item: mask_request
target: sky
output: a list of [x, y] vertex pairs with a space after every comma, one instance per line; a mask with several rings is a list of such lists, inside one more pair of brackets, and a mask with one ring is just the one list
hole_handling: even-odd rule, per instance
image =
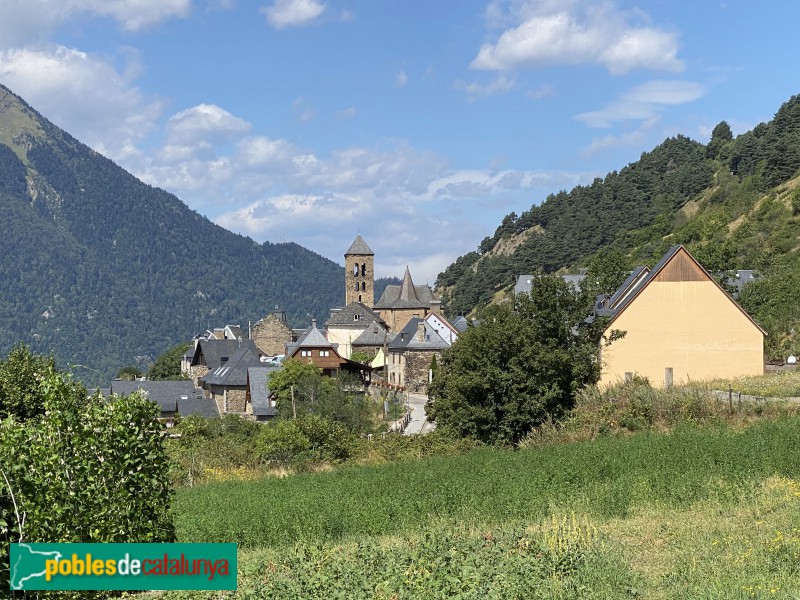
[[401, 277], [407, 265], [416, 283], [434, 283], [438, 272], [492, 234], [506, 214], [523, 212], [555, 192], [592, 181], [635, 160], [668, 137], [681, 134], [707, 144], [713, 126], [725, 119], [737, 135], [772, 117], [781, 104], [800, 91], [796, 44], [800, 4], [793, 0], [762, 3], [738, 1], [423, 0], [0, 0], [0, 81], [59, 126], [149, 184], [163, 188], [221, 226], [261, 242], [295, 242], [339, 263], [356, 234], [361, 234], [375, 253], [376, 275]]

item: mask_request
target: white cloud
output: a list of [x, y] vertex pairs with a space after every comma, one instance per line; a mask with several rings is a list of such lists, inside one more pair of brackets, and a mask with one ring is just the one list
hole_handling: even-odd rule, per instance
[[404, 69], [400, 69], [396, 75], [395, 79], [396, 83], [399, 87], [404, 87], [408, 81], [408, 77]]
[[357, 109], [354, 107], [349, 107], [337, 112], [336, 115], [339, 119], [349, 119], [354, 118], [357, 114]]
[[118, 72], [109, 59], [61, 46], [50, 46], [39, 49], [17, 49], [0, 51], [0, 78], [7, 86], [57, 125], [100, 152], [114, 159], [119, 159], [137, 154], [136, 143], [155, 130], [156, 123], [164, 108], [164, 102], [156, 98], [148, 98], [136, 87], [134, 79], [140, 70], [136, 53], [131, 51], [123, 53], [128, 62], [123, 72]]
[[644, 84], [625, 92], [618, 98], [601, 109], [578, 114], [573, 118], [591, 127], [608, 127], [615, 123], [630, 120], [647, 120], [659, 114], [663, 107], [690, 103], [702, 97], [706, 91], [705, 87], [701, 84], [689, 81], [675, 80], [671, 81], [663, 80], [656, 80]]
[[455, 83], [455, 87], [462, 90], [472, 98], [483, 98], [495, 95], [507, 93], [513, 89], [516, 84], [513, 78], [510, 78], [504, 75], [500, 75], [484, 84], [477, 81], [469, 83], [458, 81]]
[[312, 22], [322, 14], [326, 8], [324, 4], [315, 0], [275, 0], [272, 5], [260, 8], [259, 12], [265, 15], [268, 21], [274, 28], [279, 29], [291, 26], [299, 26], [306, 25]]
[[529, 99], [536, 100], [545, 99], [543, 98], [552, 97], [556, 95], [555, 87], [549, 84], [544, 84], [533, 90], [528, 91], [526, 95]]
[[470, 67], [483, 70], [500, 70], [568, 64], [598, 64], [604, 66], [613, 74], [622, 74], [638, 68], [672, 71], [683, 70], [683, 62], [677, 58], [677, 34], [648, 26], [646, 15], [638, 11], [622, 12], [609, 3], [593, 6], [583, 2], [545, 2], [512, 2], [508, 10], [503, 10], [503, 3], [493, 2], [487, 10], [487, 21], [490, 26], [506, 25], [513, 20], [514, 24], [503, 31], [495, 42], [482, 45]]
[[191, 10], [191, 0], [4, 0], [0, 5], [0, 47], [11, 48], [41, 42], [58, 25], [84, 15], [92, 17], [106, 17], [115, 20], [120, 26], [129, 31], [136, 31], [172, 18], [182, 18], [188, 16]]
[[233, 115], [218, 106], [210, 104], [201, 104], [182, 111], [169, 118], [166, 125], [167, 137], [171, 144], [190, 145], [205, 142], [217, 144], [230, 142], [241, 138], [252, 126], [246, 121]]
[[635, 146], [640, 147], [647, 141], [649, 132], [660, 122], [660, 117], [653, 116], [642, 123], [638, 128], [633, 131], [618, 135], [608, 135], [593, 139], [589, 145], [582, 152], [582, 157], [587, 158], [601, 152], [624, 146]]

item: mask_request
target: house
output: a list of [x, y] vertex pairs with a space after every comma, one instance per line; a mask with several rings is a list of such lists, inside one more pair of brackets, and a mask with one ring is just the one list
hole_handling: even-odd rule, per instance
[[293, 340], [292, 331], [288, 326], [285, 312], [276, 308], [276, 309], [253, 325], [250, 332], [250, 337], [263, 355], [270, 356], [280, 355], [284, 352], [285, 344]]
[[439, 313], [430, 313], [425, 319], [426, 322], [440, 337], [451, 345], [456, 341], [460, 332], [445, 317]]
[[765, 332], [708, 273], [682, 245], [671, 248], [653, 268], [641, 267], [635, 270], [611, 297], [598, 297], [594, 315], [607, 317], [606, 337], [616, 330], [625, 332], [625, 336], [601, 348], [602, 373], [599, 385], [606, 386], [636, 375], [648, 378], [653, 385], [662, 386], [685, 381], [764, 374], [763, 345]]
[[249, 367], [261, 366], [260, 357], [252, 342], [248, 344], [243, 344], [229, 357], [225, 357], [216, 368], [205, 375], [201, 379], [202, 385], [216, 404], [219, 414], [228, 413], [247, 414], [247, 380]]
[[122, 381], [114, 380], [107, 393], [126, 396], [138, 391], [144, 393], [148, 399], [158, 404], [161, 412], [161, 418], [170, 424], [177, 415], [184, 416], [198, 415], [210, 418], [219, 416], [216, 405], [212, 400], [205, 397], [202, 391], [194, 386], [193, 382], [185, 380], [177, 381], [149, 381], [145, 380], [129, 381]]
[[328, 341], [316, 325], [316, 319], [312, 319], [312, 325], [297, 341], [286, 345], [286, 357], [298, 360], [305, 363], [313, 364], [322, 370], [325, 375], [332, 376], [348, 361], [338, 354], [336, 345]]
[[366, 305], [360, 302], [352, 302], [345, 307], [332, 309], [328, 320], [325, 326], [327, 340], [337, 346], [337, 350], [342, 357], [349, 359], [353, 351], [353, 343], [367, 331], [377, 328], [382, 333], [386, 332], [385, 324], [378, 314]]
[[196, 339], [194, 351], [188, 361], [185, 356], [182, 363], [188, 369], [183, 373], [188, 376], [199, 386], [201, 378], [229, 360], [231, 356], [242, 347], [247, 347], [259, 357], [261, 354], [252, 340], [242, 339]]
[[352, 343], [352, 352], [360, 352], [374, 356], [381, 352], [396, 335], [389, 332], [381, 323], [375, 322], [358, 336]]
[[274, 418], [278, 416], [278, 411], [275, 405], [275, 399], [269, 387], [269, 378], [272, 373], [280, 369], [280, 367], [248, 367], [247, 372], [246, 401], [247, 406], [246, 411], [253, 416], [256, 421], [266, 421]]
[[406, 387], [416, 391], [425, 392], [430, 381], [430, 370], [433, 359], [440, 360], [442, 351], [451, 345], [439, 335], [433, 327], [422, 318], [412, 318], [406, 325], [402, 331], [398, 332], [388, 345], [388, 366], [387, 383]]

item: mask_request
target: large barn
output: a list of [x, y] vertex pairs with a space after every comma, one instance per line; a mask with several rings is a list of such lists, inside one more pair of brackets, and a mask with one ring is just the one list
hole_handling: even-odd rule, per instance
[[635, 270], [615, 294], [599, 303], [595, 314], [611, 318], [605, 332], [608, 337], [614, 329], [625, 332], [625, 336], [601, 348], [602, 372], [600, 385], [610, 385], [635, 375], [648, 378], [653, 386], [662, 386], [687, 381], [763, 374], [764, 366], [763, 344], [765, 332], [705, 270], [682, 245], [672, 247], [652, 270], [645, 267]]

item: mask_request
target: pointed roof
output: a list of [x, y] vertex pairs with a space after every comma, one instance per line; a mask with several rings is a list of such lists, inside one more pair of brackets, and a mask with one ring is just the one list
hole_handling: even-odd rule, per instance
[[403, 280], [400, 287], [399, 300], [406, 302], [419, 304], [419, 299], [416, 293], [415, 287], [411, 278], [410, 271], [407, 265]]
[[352, 255], [374, 255], [374, 254], [360, 234], [358, 234], [348, 250], [345, 254], [345, 256]]
[[[762, 334], [766, 336], [766, 331], [733, 299], [686, 249], [683, 245], [672, 246], [656, 265], [649, 272], [644, 268], [635, 270], [629, 278], [613, 296], [609, 307], [601, 311], [597, 311], [598, 315], [611, 317], [606, 327], [610, 326], [620, 315], [642, 292], [650, 283], [657, 280], [670, 281], [711, 281]], [[674, 269], [669, 267], [674, 263]]]
[[299, 349], [303, 348], [329, 348], [333, 350], [337, 353], [338, 344], [334, 344], [328, 341], [316, 325], [315, 320], [310, 327], [300, 336], [297, 341], [286, 345], [286, 355], [290, 357], [294, 356]]

